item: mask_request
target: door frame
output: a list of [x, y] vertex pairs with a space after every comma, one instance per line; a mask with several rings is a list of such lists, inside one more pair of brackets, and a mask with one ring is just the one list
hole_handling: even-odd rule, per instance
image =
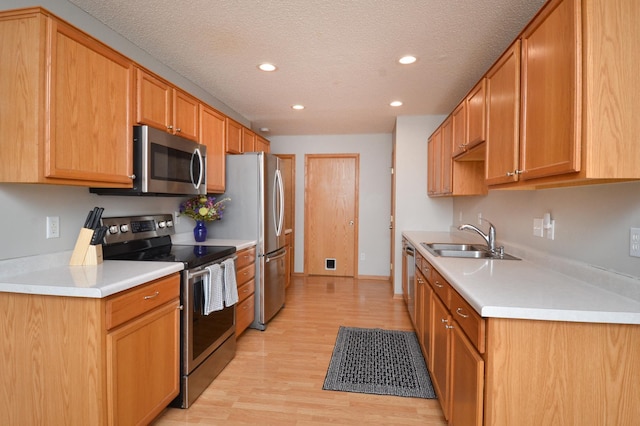
[[325, 159], [338, 158], [353, 158], [356, 164], [355, 169], [354, 208], [355, 212], [354, 223], [354, 240], [353, 255], [354, 263], [353, 278], [359, 278], [359, 258], [358, 256], [359, 248], [359, 184], [360, 170], [359, 165], [360, 155], [357, 153], [337, 153], [333, 154], [305, 154], [304, 183], [304, 230], [305, 234], [304, 243], [304, 277], [309, 276], [308, 269], [308, 240], [307, 236], [310, 235], [309, 228], [309, 221], [308, 219], [310, 206], [307, 202], [307, 195], [309, 186], [308, 177], [308, 168], [309, 160], [321, 158]]

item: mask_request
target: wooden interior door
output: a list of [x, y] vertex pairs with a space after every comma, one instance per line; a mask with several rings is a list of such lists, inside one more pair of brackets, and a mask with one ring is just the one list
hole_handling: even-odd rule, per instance
[[305, 155], [305, 236], [304, 251], [306, 275], [324, 275], [353, 277], [357, 276], [358, 207], [359, 154], [329, 154], [325, 155]]

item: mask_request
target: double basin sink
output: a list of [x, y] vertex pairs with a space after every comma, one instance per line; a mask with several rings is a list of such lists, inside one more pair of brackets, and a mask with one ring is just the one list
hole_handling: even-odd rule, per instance
[[486, 247], [473, 244], [440, 243], [423, 243], [420, 244], [431, 253], [436, 256], [445, 257], [470, 258], [483, 259], [521, 260], [520, 259], [505, 253], [502, 250], [494, 252], [489, 251]]

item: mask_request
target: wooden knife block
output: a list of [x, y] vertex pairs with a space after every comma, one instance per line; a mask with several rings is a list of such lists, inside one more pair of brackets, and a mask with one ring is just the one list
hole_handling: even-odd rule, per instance
[[93, 229], [82, 228], [77, 239], [69, 264], [72, 265], [97, 265], [103, 263], [102, 244], [94, 245], [90, 244], [94, 231]]

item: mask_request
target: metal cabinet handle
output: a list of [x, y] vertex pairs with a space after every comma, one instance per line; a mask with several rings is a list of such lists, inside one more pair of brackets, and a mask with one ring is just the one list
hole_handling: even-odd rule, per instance
[[172, 130], [173, 128], [173, 126], [172, 125], [168, 125], [167, 128], [168, 130]]
[[516, 174], [513, 172], [507, 172], [506, 175], [508, 177], [514, 176]]
[[435, 286], [439, 288], [443, 288], [444, 287], [443, 285], [439, 283], [440, 282], [436, 280], [434, 284]]
[[448, 329], [452, 329], [455, 327], [452, 325], [445, 325], [445, 328]]
[[468, 314], [464, 314], [461, 307], [459, 307], [456, 309], [456, 313], [460, 316], [464, 318], [468, 318], [469, 316]]
[[180, 128], [176, 128], [176, 132], [181, 132], [181, 129]]
[[442, 318], [441, 317], [441, 322], [444, 323], [448, 323], [448, 319]]
[[132, 179], [130, 180], [135, 180], [136, 176], [135, 174], [131, 174], [133, 175], [129, 175], [128, 178]]
[[519, 175], [523, 173], [525, 171], [516, 169], [514, 172], [516, 175]]
[[147, 300], [152, 299], [158, 296], [159, 295], [159, 291], [155, 291], [155, 293], [151, 295], [144, 296], [144, 300]]

